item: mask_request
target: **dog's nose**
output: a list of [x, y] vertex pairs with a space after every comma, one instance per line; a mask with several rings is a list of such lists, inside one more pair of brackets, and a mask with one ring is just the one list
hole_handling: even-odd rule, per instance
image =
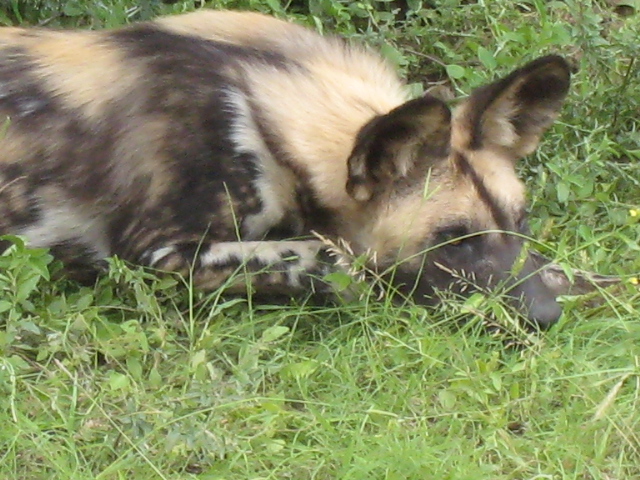
[[527, 318], [530, 323], [541, 330], [546, 330], [556, 323], [559, 319], [562, 313], [562, 309], [559, 303], [554, 299], [547, 299], [543, 300], [533, 300], [528, 307], [528, 311]]

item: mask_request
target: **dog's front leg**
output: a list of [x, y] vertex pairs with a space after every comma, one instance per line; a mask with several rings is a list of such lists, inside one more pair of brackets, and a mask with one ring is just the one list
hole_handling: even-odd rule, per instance
[[188, 244], [178, 244], [158, 248], [148, 254], [146, 263], [151, 267], [159, 270], [172, 271], [185, 275], [191, 274], [196, 287], [205, 290], [213, 290], [222, 288], [231, 293], [249, 293], [283, 295], [297, 295], [309, 293], [326, 293], [332, 290], [330, 284], [322, 280], [324, 276], [336, 269], [322, 242], [314, 240], [302, 241], [274, 241], [220, 242], [196, 245]]

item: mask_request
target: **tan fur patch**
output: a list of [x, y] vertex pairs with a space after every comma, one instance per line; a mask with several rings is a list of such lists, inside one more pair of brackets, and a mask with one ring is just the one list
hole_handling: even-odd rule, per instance
[[496, 152], [485, 150], [471, 152], [467, 152], [466, 156], [469, 162], [482, 178], [485, 186], [494, 199], [499, 201], [500, 205], [507, 210], [515, 210], [523, 207], [525, 200], [525, 185], [519, 180], [514, 167], [514, 159], [501, 152]]
[[2, 27], [0, 30], [0, 43], [9, 43], [13, 44], [17, 41], [26, 37], [30, 37], [33, 38], [38, 37], [42, 33], [46, 34], [47, 30], [40, 30], [35, 28], [31, 29], [27, 29], [18, 27]]
[[296, 41], [312, 39], [316, 41], [316, 36], [308, 30], [300, 26], [256, 13], [250, 12], [226, 11], [202, 10], [195, 12], [177, 16], [166, 17], [158, 19], [154, 22], [172, 31], [180, 34], [197, 36], [210, 40], [220, 41], [247, 46], [254, 46], [261, 49], [290, 48], [296, 45]]
[[4, 128], [0, 127], [0, 140], [2, 147], [2, 152], [0, 155], [0, 164], [7, 164], [12, 163], [29, 156], [30, 151], [33, 147], [33, 140], [26, 136], [15, 131], [15, 129], [11, 129], [11, 120], [6, 116], [6, 127]]
[[[400, 84], [393, 91], [379, 85], [380, 90], [372, 92], [371, 86], [356, 76], [351, 76], [327, 64], [309, 64], [309, 72], [291, 72], [283, 73], [265, 68], [255, 68], [248, 72], [251, 87], [256, 93], [255, 101], [265, 114], [269, 124], [287, 126], [284, 149], [291, 158], [298, 159], [309, 174], [313, 186], [328, 207], [338, 209], [352, 208], [354, 201], [346, 194], [347, 168], [346, 161], [353, 147], [354, 138], [361, 127], [375, 115], [386, 113], [405, 100]], [[289, 93], [285, 96], [278, 93], [284, 90]], [[335, 83], [341, 84], [339, 90], [334, 87]]]
[[[166, 153], [162, 151], [163, 141], [166, 136], [170, 134], [167, 123], [157, 118], [139, 118], [135, 125], [128, 125], [127, 130], [122, 132], [118, 138], [119, 142], [115, 145], [114, 156], [119, 160], [113, 165], [112, 174], [119, 191], [125, 196], [131, 189], [135, 189], [134, 182], [141, 177], [148, 178], [151, 183], [147, 189], [148, 195], [145, 200], [149, 204], [153, 204], [172, 188], [173, 177], [168, 170], [167, 162], [159, 160], [165, 158]], [[146, 150], [146, 154], [142, 156], [138, 153], [142, 147]]]
[[69, 32], [42, 31], [36, 36], [21, 36], [15, 39], [21, 46], [25, 47], [37, 65], [36, 71], [45, 87], [54, 94], [68, 101], [74, 107], [81, 107], [88, 120], [99, 118], [111, 100], [125, 96], [143, 78], [141, 70], [127, 62], [121, 52], [106, 43], [102, 34], [98, 32]]

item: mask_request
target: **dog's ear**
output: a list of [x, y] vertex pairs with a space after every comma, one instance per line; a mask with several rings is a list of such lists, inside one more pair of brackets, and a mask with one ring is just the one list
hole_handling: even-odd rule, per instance
[[349, 195], [356, 200], [362, 202], [370, 200], [376, 192], [391, 184], [396, 179], [410, 175], [416, 166], [447, 157], [449, 148], [451, 124], [451, 111], [442, 101], [430, 96], [425, 96], [407, 102], [388, 113], [374, 118], [363, 127], [358, 134], [351, 154], [348, 160], [348, 177], [346, 188]]
[[570, 85], [570, 67], [562, 57], [553, 55], [540, 58], [513, 72], [505, 78], [476, 90], [456, 109], [453, 131], [453, 143], [455, 147], [464, 150], [499, 149], [505, 150], [516, 159], [531, 153], [536, 149], [543, 134], [557, 118]]

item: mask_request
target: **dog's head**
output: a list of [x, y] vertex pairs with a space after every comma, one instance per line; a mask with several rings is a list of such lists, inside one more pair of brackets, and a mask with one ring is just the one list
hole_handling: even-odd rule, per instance
[[435, 290], [452, 290], [459, 293], [503, 287], [518, 303], [531, 322], [543, 328], [556, 322], [562, 312], [552, 292], [545, 286], [523, 248], [528, 234], [524, 186], [516, 174], [516, 162], [536, 149], [543, 134], [557, 117], [569, 87], [570, 69], [566, 61], [557, 56], [547, 56], [534, 61], [496, 82], [476, 90], [452, 112], [441, 100], [427, 96], [409, 101], [385, 115], [375, 117], [360, 130], [348, 163], [347, 192], [366, 209], [370, 223], [353, 239], [357, 246], [375, 251], [381, 268], [399, 262], [393, 274], [394, 281], [419, 301], [434, 297]]

